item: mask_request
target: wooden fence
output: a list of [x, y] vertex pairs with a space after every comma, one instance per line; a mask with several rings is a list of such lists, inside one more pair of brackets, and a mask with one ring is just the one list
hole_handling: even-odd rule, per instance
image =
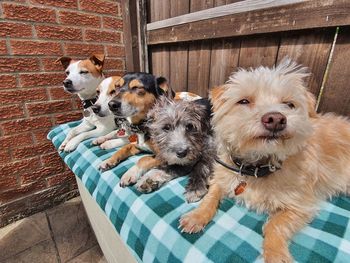
[[127, 69], [131, 71], [136, 70], [149, 71], [156, 75], [161, 75], [169, 79], [171, 86], [178, 91], [189, 91], [206, 96], [210, 87], [224, 83], [232, 72], [239, 67], [272, 66], [287, 55], [302, 64], [309, 67], [312, 74], [308, 81], [310, 89], [318, 98], [318, 111], [331, 111], [350, 116], [350, 0], [248, 0], [244, 1], [220, 0], [145, 0], [129, 1], [125, 0], [123, 4], [124, 12], [130, 19], [126, 21], [125, 36], [127, 48]]

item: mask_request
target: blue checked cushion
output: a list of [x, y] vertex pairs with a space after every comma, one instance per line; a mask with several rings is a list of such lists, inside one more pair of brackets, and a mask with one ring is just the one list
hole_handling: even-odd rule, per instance
[[[91, 146], [91, 140], [86, 140], [80, 144], [74, 152], [67, 154], [61, 152], [61, 156], [69, 167], [82, 182], [115, 227], [116, 230], [139, 262], [251, 262], [262, 262], [261, 254], [262, 250], [262, 227], [268, 216], [255, 213], [235, 204], [233, 200], [228, 199], [223, 201], [217, 214], [212, 222], [206, 227], [204, 232], [192, 235], [181, 233], [178, 227], [178, 220], [181, 215], [193, 209], [197, 204], [187, 204], [183, 196], [184, 188], [187, 178], [179, 178], [170, 182], [159, 190], [150, 194], [142, 194], [136, 191], [134, 187], [122, 189], [118, 184], [123, 173], [135, 163], [141, 156], [133, 156], [110, 171], [100, 173], [97, 168], [101, 161], [110, 157], [114, 150], [102, 150], [95, 146]], [[290, 244], [290, 250], [295, 259], [299, 262], [350, 262], [350, 197], [339, 197], [327, 202], [320, 203], [322, 210], [312, 223], [295, 236]], [[57, 149], [70, 129], [80, 123], [73, 122], [55, 127], [47, 136]]]

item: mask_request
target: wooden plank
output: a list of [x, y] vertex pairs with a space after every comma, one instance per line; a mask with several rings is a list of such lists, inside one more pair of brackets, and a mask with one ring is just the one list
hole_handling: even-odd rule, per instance
[[[155, 46], [150, 49], [151, 64], [150, 67], [152, 74], [158, 76], [162, 76], [169, 79], [170, 73], [170, 54], [168, 46]], [[169, 0], [150, 0], [150, 8], [149, 13], [151, 22], [162, 20], [170, 17], [170, 10], [169, 6], [170, 4]]]
[[[304, 2], [307, 0], [253, 0], [239, 1], [235, 3], [223, 6], [212, 8], [214, 4], [215, 4], [213, 0], [203, 1], [199, 1], [195, 0], [191, 2], [191, 6], [200, 7], [195, 9], [196, 10], [191, 9], [191, 14], [184, 15], [175, 17], [160, 21], [158, 21], [148, 24], [147, 30], [152, 30], [184, 24], [208, 19], [216, 18], [229, 15], [242, 13], [252, 11], [256, 11], [269, 8], [276, 7], [285, 6], [297, 3]], [[219, 0], [217, 4], [221, 5], [223, 1]]]
[[258, 36], [253, 36], [242, 39], [240, 54], [239, 61], [239, 67], [247, 68], [251, 67], [264, 66], [272, 67], [275, 63], [277, 58], [278, 48], [280, 40], [279, 34], [275, 35], [269, 36], [268, 35]]
[[[188, 61], [188, 44], [178, 44], [170, 47], [170, 86], [176, 91], [186, 91], [187, 89], [188, 71], [187, 73]], [[172, 17], [184, 14], [189, 13], [190, 9], [190, 0], [171, 0], [170, 5], [171, 8], [170, 12], [170, 16]]]
[[[192, 92], [204, 97], [208, 96], [209, 83], [210, 69], [210, 63], [211, 43], [207, 41], [202, 41], [198, 42], [189, 44], [189, 51], [188, 74], [188, 91]], [[191, 0], [190, 4], [190, 11], [193, 12], [200, 10], [207, 9], [213, 7], [214, 2], [211, 0], [201, 1], [203, 0]]]
[[189, 41], [201, 39], [209, 39], [236, 36], [250, 35], [255, 34], [262, 33], [286, 31], [313, 28], [330, 27], [342, 25], [350, 25], [350, 0], [339, 0], [335, 1], [329, 0], [320, 0], [318, 1], [311, 1], [290, 5], [286, 7], [276, 7], [231, 15], [184, 24], [156, 30], [148, 31], [148, 45], [163, 43], [172, 43], [184, 41]]
[[318, 110], [322, 112], [335, 112], [346, 116], [350, 116], [350, 87], [349, 89], [350, 77], [349, 71], [350, 65], [350, 27], [343, 27], [340, 28], [335, 47], [324, 89], [321, 98]]
[[282, 60], [286, 55], [297, 62], [309, 68], [312, 75], [308, 78], [307, 82], [311, 92], [318, 96], [322, 83], [334, 37], [335, 32], [335, 28], [327, 28], [318, 30], [297, 32], [293, 34], [284, 34], [282, 37], [278, 57], [278, 61]]

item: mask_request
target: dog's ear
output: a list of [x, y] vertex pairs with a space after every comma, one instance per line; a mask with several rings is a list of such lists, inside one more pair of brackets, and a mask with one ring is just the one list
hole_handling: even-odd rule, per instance
[[105, 56], [104, 54], [95, 54], [93, 55], [89, 58], [90, 60], [95, 66], [99, 71], [103, 71], [102, 70], [104, 64]]
[[54, 62], [57, 63], [61, 63], [64, 69], [68, 69], [67, 68], [70, 64], [72, 60], [72, 58], [63, 56], [64, 57], [59, 58]]
[[212, 88], [209, 93], [209, 97], [211, 102], [213, 106], [213, 110], [215, 111], [220, 108], [223, 103], [225, 102], [223, 98], [222, 97], [223, 94], [226, 89], [224, 85], [222, 86], [220, 86]]
[[173, 99], [175, 97], [175, 93], [170, 87], [166, 78], [162, 77], [158, 77], [157, 79], [156, 77], [157, 88], [157, 92], [160, 96], [161, 95], [165, 94], [169, 99]]
[[307, 91], [306, 92], [307, 105], [308, 109], [309, 117], [314, 118], [318, 117], [317, 116], [316, 107], [316, 99], [314, 95], [311, 92]]

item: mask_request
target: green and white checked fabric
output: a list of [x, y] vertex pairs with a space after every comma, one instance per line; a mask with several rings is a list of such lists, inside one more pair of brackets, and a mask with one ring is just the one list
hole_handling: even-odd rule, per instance
[[[206, 227], [204, 232], [192, 235], [181, 233], [178, 227], [178, 219], [184, 213], [194, 208], [198, 204], [187, 204], [183, 196], [184, 188], [187, 178], [180, 178], [172, 181], [154, 193], [148, 194], [141, 194], [132, 187], [123, 189], [118, 185], [121, 175], [136, 162], [142, 156], [133, 156], [110, 171], [100, 173], [97, 168], [101, 161], [107, 159], [115, 150], [102, 150], [95, 146], [91, 146], [91, 139], [80, 144], [74, 152], [67, 154], [61, 152], [61, 156], [69, 167], [83, 183], [94, 199], [110, 219], [115, 228], [139, 262], [230, 262], [262, 262], [261, 254], [262, 246], [262, 227], [266, 219], [266, 215], [259, 215], [235, 204], [233, 200], [226, 200], [220, 205], [220, 209], [212, 222]], [[313, 222], [294, 237], [290, 245], [290, 251], [297, 262], [350, 262], [350, 197], [338, 197], [329, 202], [325, 202], [321, 204], [322, 209]], [[57, 149], [70, 128], [76, 126], [80, 122], [73, 122], [56, 127], [47, 135]]]

